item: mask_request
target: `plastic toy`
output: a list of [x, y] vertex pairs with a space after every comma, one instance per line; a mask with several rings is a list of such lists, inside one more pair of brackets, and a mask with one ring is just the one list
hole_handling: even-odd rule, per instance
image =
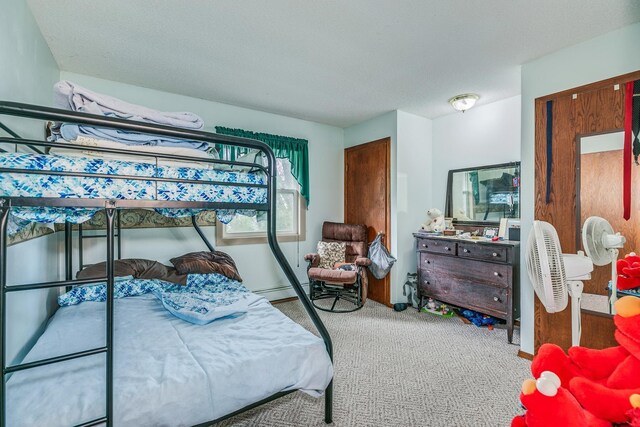
[[463, 310], [461, 314], [475, 325], [479, 327], [486, 326], [490, 329], [493, 329], [493, 325], [496, 323], [496, 319], [490, 316], [470, 310]]

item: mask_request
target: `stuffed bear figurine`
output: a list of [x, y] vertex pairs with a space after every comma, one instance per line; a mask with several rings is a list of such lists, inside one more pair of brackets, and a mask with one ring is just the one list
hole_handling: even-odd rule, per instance
[[573, 395], [565, 388], [560, 386], [560, 379], [552, 372], [544, 371], [538, 380], [529, 379], [524, 381], [520, 397], [521, 404], [528, 410], [523, 416], [517, 416], [512, 420], [511, 427], [549, 427], [553, 426], [572, 427], [612, 427], [612, 423], [597, 418], [583, 408]]
[[[633, 408], [631, 396], [640, 393], [640, 298], [628, 295], [616, 301], [614, 321], [617, 328], [615, 335], [616, 341], [621, 345], [601, 350], [597, 350], [576, 346], [569, 349], [568, 356], [558, 346], [551, 344], [541, 346], [531, 368], [534, 377], [539, 378], [546, 370], [557, 374], [562, 389], [568, 390], [575, 399], [588, 414], [589, 423], [582, 425], [597, 426], [628, 422]], [[531, 419], [536, 419], [536, 413], [541, 412], [559, 414], [571, 410], [572, 405], [565, 398], [549, 399], [530, 397], [526, 394], [521, 397], [529, 403], [522, 402], [527, 409], [526, 420], [528, 413], [532, 411]], [[524, 424], [514, 424], [532, 427], [547, 425], [527, 422]], [[601, 421], [609, 423], [603, 425]], [[522, 420], [513, 421], [518, 423]]]
[[430, 232], [441, 232], [445, 230], [446, 226], [445, 219], [443, 214], [440, 210], [436, 208], [432, 208], [427, 211], [427, 219], [425, 223], [421, 227], [422, 230]]
[[618, 273], [617, 289], [622, 290], [634, 289], [640, 287], [640, 256], [637, 256], [635, 253], [631, 252], [622, 259], [619, 259], [616, 264]]

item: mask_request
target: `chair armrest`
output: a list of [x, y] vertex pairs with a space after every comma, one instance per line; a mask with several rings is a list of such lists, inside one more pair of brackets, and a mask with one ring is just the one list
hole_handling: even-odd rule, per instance
[[372, 264], [371, 260], [365, 257], [358, 257], [357, 259], [356, 257], [355, 264], [358, 266], [362, 266], [366, 267]]
[[319, 265], [320, 259], [319, 255], [315, 253], [309, 253], [304, 256], [304, 260], [309, 262], [309, 267], [316, 267]]

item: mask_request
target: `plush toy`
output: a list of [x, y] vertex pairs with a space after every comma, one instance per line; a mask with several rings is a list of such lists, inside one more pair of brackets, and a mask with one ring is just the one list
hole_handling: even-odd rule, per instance
[[640, 427], [640, 394], [633, 394], [630, 398], [630, 402], [633, 409], [628, 412], [627, 415], [629, 419], [629, 427]]
[[441, 232], [445, 230], [446, 226], [445, 219], [443, 214], [440, 210], [436, 208], [432, 208], [427, 211], [427, 219], [425, 223], [421, 227], [422, 230], [430, 232]]
[[471, 221], [472, 219], [467, 216], [463, 209], [458, 209], [455, 214], [455, 219], [459, 221]]
[[622, 259], [617, 260], [617, 265], [618, 276], [617, 285], [617, 289], [622, 290], [634, 289], [640, 287], [640, 256], [637, 256], [635, 253], [631, 252]]
[[611, 423], [597, 418], [584, 409], [572, 394], [566, 389], [560, 386], [560, 378], [552, 372], [544, 371], [537, 380], [529, 379], [524, 381], [520, 397], [520, 401], [527, 411], [524, 415], [515, 417], [512, 421], [511, 427], [549, 427], [553, 426], [572, 427], [612, 427]]
[[[617, 328], [615, 337], [620, 346], [599, 350], [595, 350], [577, 346], [570, 348], [567, 356], [557, 345], [549, 344], [542, 345], [531, 367], [534, 377], [538, 377], [545, 371], [551, 371], [558, 375], [562, 388], [568, 389], [584, 409], [597, 418], [613, 423], [624, 423], [629, 421], [629, 412], [633, 409], [630, 399], [633, 394], [640, 394], [640, 297], [626, 296], [615, 302], [616, 315], [613, 320]], [[550, 402], [544, 410], [561, 413], [565, 410]], [[526, 405], [528, 410], [532, 410]]]

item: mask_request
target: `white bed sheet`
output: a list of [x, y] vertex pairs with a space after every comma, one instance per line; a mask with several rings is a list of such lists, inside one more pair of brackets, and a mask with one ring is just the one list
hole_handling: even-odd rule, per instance
[[[246, 314], [236, 318], [222, 319], [203, 326], [194, 325], [170, 315], [153, 296], [146, 295], [116, 300], [115, 304], [114, 419], [116, 426], [187, 426], [215, 419], [280, 391], [300, 389], [314, 396], [320, 396], [332, 378], [333, 368], [322, 340], [289, 319], [264, 299], [257, 300]], [[70, 426], [103, 416], [105, 409], [105, 355], [101, 354], [15, 373], [7, 383], [7, 426]], [[23, 361], [27, 362], [101, 346], [105, 343], [105, 303], [86, 302], [79, 305], [59, 308], [44, 333]]]

